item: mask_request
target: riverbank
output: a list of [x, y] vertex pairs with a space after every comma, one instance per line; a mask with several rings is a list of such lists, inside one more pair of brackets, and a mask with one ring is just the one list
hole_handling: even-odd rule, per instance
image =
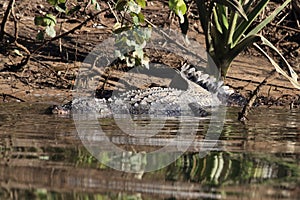
[[[101, 14], [94, 20], [90, 22], [85, 26], [60, 40], [54, 41], [40, 49], [40, 51], [33, 56], [28, 64], [18, 71], [11, 71], [9, 66], [19, 63], [26, 53], [13, 44], [8, 42], [13, 39], [8, 35], [5, 36], [6, 41], [1, 44], [4, 48], [0, 52], [0, 83], [1, 87], [0, 98], [0, 102], [19, 101], [62, 103], [72, 99], [72, 88], [82, 62], [86, 56], [92, 49], [96, 45], [100, 43], [111, 35], [115, 19], [109, 11]], [[248, 49], [235, 60], [229, 72], [225, 84], [244, 95], [248, 96], [257, 86], [274, 68], [265, 58], [261, 56], [253, 49]], [[287, 58], [298, 74], [300, 74], [299, 59], [299, 38], [299, 28], [295, 27], [293, 20], [293, 14], [287, 9], [272, 23], [262, 33], [270, 38]], [[37, 0], [28, 6], [24, 6], [27, 1], [17, 2], [18, 13], [20, 16], [18, 32], [18, 43], [24, 45], [30, 52], [41, 45], [35, 39], [39, 27], [34, 25], [34, 16], [39, 12], [45, 12], [50, 8]], [[299, 90], [294, 89], [292, 85], [283, 76], [278, 76], [262, 87], [259, 97], [264, 104], [272, 105], [276, 105], [288, 107], [291, 103], [300, 101], [300, 97]], [[144, 12], [146, 17], [158, 26], [165, 28], [171, 27], [178, 30], [178, 24], [175, 17], [170, 14], [167, 4], [160, 1], [152, 1]], [[189, 18], [190, 18], [190, 27], [188, 36], [195, 39], [204, 46], [204, 36], [194, 13], [193, 7], [191, 7]], [[65, 32], [80, 24], [84, 17], [75, 16], [70, 19], [59, 19], [62, 29], [57, 26], [57, 33], [61, 32]], [[14, 35], [14, 22], [11, 20], [7, 22], [6, 30], [10, 35]], [[271, 2], [269, 9], [275, 8], [276, 4]], [[95, 28], [95, 24], [101, 24], [104, 26], [101, 28]], [[283, 15], [286, 17], [281, 22], [277, 23]], [[5, 4], [1, 3], [3, 10], [5, 10]], [[106, 4], [102, 3], [102, 7], [105, 8]]]

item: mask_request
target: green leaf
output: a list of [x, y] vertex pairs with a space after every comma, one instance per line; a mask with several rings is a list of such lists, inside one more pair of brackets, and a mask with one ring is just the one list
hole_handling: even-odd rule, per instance
[[141, 5], [141, 9], [142, 8], [146, 7], [146, 1], [144, 0], [136, 0], [137, 3], [140, 7]]
[[44, 33], [45, 32], [41, 31], [37, 34], [36, 39], [39, 40], [44, 40]]
[[55, 9], [59, 12], [65, 13], [67, 8], [66, 9], [66, 5], [64, 3], [60, 3], [62, 4], [55, 5]]
[[214, 24], [219, 32], [222, 33], [223, 33], [222, 27], [220, 23], [219, 22], [219, 18], [221, 17], [219, 17], [215, 7], [213, 9], [213, 14]]
[[96, 10], [100, 10], [101, 9], [99, 3], [96, 3], [95, 8]]
[[238, 14], [236, 13], [231, 13], [231, 15], [229, 21], [228, 30], [229, 28], [226, 39], [227, 43], [225, 44], [230, 45], [231, 49], [232, 48], [234, 47], [233, 42], [233, 35], [235, 34], [236, 30], [237, 22], [239, 18], [238, 19]]
[[128, 11], [134, 13], [139, 14], [141, 11], [141, 6], [140, 6], [137, 4], [132, 0], [130, 1], [129, 1], [127, 5], [128, 7]]
[[46, 1], [52, 5], [57, 5], [58, 1], [59, 0], [48, 0]]
[[[244, 34], [253, 22], [266, 6], [268, 4], [269, 0], [261, 0], [248, 15], [248, 21], [244, 20], [238, 25], [235, 32], [233, 36], [233, 46], [235, 46], [243, 36]], [[254, 34], [256, 34], [255, 32]]]
[[244, 38], [235, 46], [230, 50], [228, 56], [227, 54], [228, 59], [232, 61], [234, 58], [246, 48], [252, 45], [256, 42], [261, 41], [261, 37], [260, 36], [255, 34], [256, 35], [250, 35]]
[[55, 26], [56, 24], [56, 17], [51, 14], [47, 14], [44, 16], [36, 16], [34, 20], [35, 25], [46, 26]]
[[56, 32], [54, 28], [54, 26], [47, 26], [45, 30], [46, 34], [51, 37], [52, 37], [52, 38], [56, 36]]
[[98, 0], [91, 0], [91, 5], [95, 5], [95, 9], [98, 10], [100, 10], [100, 4], [96, 1]]
[[291, 0], [286, 0], [288, 1], [285, 1], [282, 5], [275, 9], [275, 11], [269, 16], [259, 24], [246, 35], [256, 34], [263, 28], [273, 20], [279, 12], [280, 12], [285, 8], [287, 4], [291, 2]]
[[141, 11], [138, 15], [138, 16], [140, 23], [144, 23], [145, 22], [145, 18], [143, 14], [142, 13]]
[[57, 22], [56, 21], [56, 17], [51, 14], [46, 14], [44, 18], [44, 19], [48, 26], [55, 26]]
[[79, 5], [77, 5], [73, 7], [69, 10], [66, 10], [66, 14], [69, 15], [71, 15], [80, 10], [81, 6]]
[[221, 25], [223, 29], [228, 29], [229, 23], [228, 24], [227, 13], [227, 8], [225, 6], [221, 5], [217, 5], [216, 8], [217, 8], [217, 12], [219, 17], [219, 22]]
[[[284, 61], [289, 74], [285, 73], [269, 56], [268, 58], [278, 71], [290, 80], [295, 87], [299, 88], [300, 85], [297, 81], [298, 76], [288, 64], [284, 58], [274, 46], [257, 33], [271, 21], [288, 3], [293, 0], [287, 0], [275, 10], [272, 14], [251, 30], [249, 28], [257, 17], [268, 4], [269, 0], [262, 0], [254, 4], [248, 0], [210, 0], [212, 1], [197, 0], [195, 2], [197, 6], [201, 25], [205, 35], [206, 44], [206, 48], [211, 57], [221, 70], [223, 78], [225, 78], [228, 69], [231, 63], [236, 57], [241, 52], [247, 47], [251, 45], [258, 45], [255, 43], [262, 40], [264, 45], [267, 45], [277, 52]], [[170, 2], [175, 4], [177, 0], [169, 0], [169, 5], [171, 9]], [[244, 32], [248, 32], [247, 36]]]
[[121, 11], [123, 11], [124, 10], [126, 5], [127, 5], [128, 0], [119, 0], [116, 5], [116, 10]]
[[236, 11], [246, 20], [248, 20], [247, 17], [247, 16], [242, 6], [239, 2], [240, 1], [234, 0], [213, 0], [213, 2], [215, 2], [219, 4], [224, 5], [230, 8], [231, 10]]
[[133, 54], [133, 57], [137, 58], [142, 59], [144, 54], [143, 49], [139, 48], [138, 48], [133, 52], [132, 56]]
[[44, 17], [42, 16], [36, 16], [34, 19], [34, 24], [38, 26], [47, 26], [46, 22], [44, 21]]
[[276, 52], [277, 52], [279, 56], [283, 59], [284, 63], [288, 70], [289, 74], [289, 75], [272, 59], [264, 50], [260, 48], [260, 46], [255, 43], [255, 47], [267, 58], [268, 58], [272, 65], [275, 67], [276, 71], [282, 75], [290, 81], [295, 88], [300, 89], [300, 84], [298, 81], [298, 76], [286, 60], [274, 45], [271, 44], [265, 37], [261, 36], [261, 39], [264, 45], [268, 46]]
[[137, 14], [134, 13], [132, 16], [132, 18], [134, 25], [137, 25], [135, 26], [139, 25], [139, 16], [138, 18]]
[[249, 13], [251, 8], [254, 3], [256, 3], [256, 1], [250, 0], [245, 0], [242, 2], [244, 10], [246, 13]]
[[169, 0], [169, 8], [177, 14], [180, 19], [180, 23], [183, 23], [184, 21], [184, 14], [186, 14], [187, 8], [185, 3], [184, 0]]
[[65, 4], [66, 2], [66, 0], [47, 0], [48, 3], [54, 6], [60, 4]]

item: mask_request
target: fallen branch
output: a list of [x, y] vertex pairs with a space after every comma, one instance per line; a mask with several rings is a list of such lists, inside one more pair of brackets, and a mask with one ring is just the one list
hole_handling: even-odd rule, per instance
[[15, 72], [19, 70], [25, 65], [27, 65], [24, 63], [28, 63], [30, 55], [30, 51], [24, 46], [23, 45], [18, 43], [18, 30], [19, 26], [18, 25], [18, 21], [15, 14], [14, 5], [13, 5], [11, 9], [11, 14], [13, 18], [14, 22], [14, 29], [15, 27], [14, 34], [14, 42], [16, 46], [17, 47], [21, 49], [27, 53], [26, 57], [22, 59], [20, 63], [17, 64], [10, 67], [11, 69], [11, 71], [15, 71]]
[[281, 25], [277, 25], [277, 27], [281, 28], [292, 31], [299, 33], [300, 33], [300, 30], [295, 28], [293, 28], [286, 26]]
[[2, 93], [1, 95], [0, 93], [0, 96], [4, 97], [3, 98], [3, 102], [5, 102], [6, 97], [9, 97], [17, 100], [21, 102], [25, 102], [25, 100], [19, 98], [9, 94]]
[[2, 41], [5, 33], [5, 26], [11, 11], [15, 2], [15, 0], [10, 0], [7, 8], [4, 15], [3, 19], [1, 23], [0, 37], [0, 41]]

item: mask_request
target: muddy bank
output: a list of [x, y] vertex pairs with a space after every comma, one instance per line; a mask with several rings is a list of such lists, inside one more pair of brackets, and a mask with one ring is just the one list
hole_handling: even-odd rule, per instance
[[[15, 101], [46, 102], [52, 103], [53, 102], [62, 103], [72, 99], [72, 89], [78, 70], [87, 54], [92, 50], [94, 46], [100, 43], [111, 35], [115, 20], [109, 11], [101, 14], [85, 26], [71, 34], [67, 35], [58, 41], [54, 41], [40, 49], [31, 59], [29, 63], [21, 69], [17, 71], [11, 71], [9, 67], [20, 62], [26, 53], [12, 43], [14, 32], [14, 24], [11, 18], [7, 23], [5, 40], [1, 42], [0, 61], [0, 83], [1, 87], [0, 98], [0, 102]], [[229, 72], [225, 83], [242, 94], [248, 96], [273, 68], [269, 62], [252, 49], [248, 49], [235, 60]], [[291, 9], [287, 8], [262, 32], [282, 51], [299, 75], [299, 34], [300, 30], [297, 26], [297, 22]], [[35, 37], [39, 28], [35, 26], [33, 20], [35, 15], [42, 11], [46, 11], [50, 8], [44, 2], [37, 0], [28, 4], [27, 0], [20, 2], [16, 2], [17, 13], [19, 17], [18, 42], [31, 51], [38, 47], [41, 43], [36, 41]], [[287, 80], [280, 76], [277, 76], [263, 87], [260, 94], [260, 99], [264, 104], [271, 105], [289, 106], [293, 101], [296, 105], [299, 100], [299, 91], [295, 89]], [[166, 2], [156, 1], [152, 1], [144, 12], [146, 17], [150, 19], [156, 19], [151, 21], [158, 26], [178, 30], [178, 26], [177, 19], [171, 15]], [[193, 6], [189, 10], [190, 28], [188, 34], [190, 38], [196, 39], [199, 43], [204, 45], [204, 37]], [[57, 25], [57, 32], [65, 32], [78, 25], [85, 19], [81, 16], [73, 16], [72, 18], [60, 20], [63, 28], [61, 30]], [[0, 3], [3, 11], [0, 12], [0, 19], [1, 21], [7, 4]], [[269, 10], [274, 9], [277, 3], [271, 2]], [[106, 26], [100, 29], [95, 28], [95, 24], [101, 24]], [[106, 8], [107, 4], [101, 3], [102, 8]], [[42, 7], [39, 5], [46, 5]]]

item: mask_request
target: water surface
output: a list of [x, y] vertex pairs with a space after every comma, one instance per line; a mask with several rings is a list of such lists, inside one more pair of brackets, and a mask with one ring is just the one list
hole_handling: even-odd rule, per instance
[[[300, 116], [299, 111], [275, 108], [258, 108], [251, 112], [248, 123], [244, 125], [237, 121], [238, 108], [228, 108], [223, 130], [218, 141], [205, 141], [216, 143], [210, 152], [204, 157], [199, 157], [199, 152], [204, 145], [205, 131], [209, 128], [210, 119], [203, 119], [198, 127], [193, 143], [183, 155], [169, 165], [157, 171], [145, 172], [146, 167], [151, 161], [147, 156], [147, 152], [151, 152], [164, 147], [172, 138], [176, 138], [180, 121], [176, 120], [169, 120], [162, 125], [163, 129], [149, 140], [136, 139], [123, 133], [115, 122], [111, 120], [100, 120], [100, 124], [110, 141], [130, 154], [132, 159], [126, 160], [126, 156], [117, 158], [118, 166], [125, 170], [135, 169], [139, 173], [128, 173], [108, 167], [93, 157], [83, 144], [77, 132], [73, 119], [69, 117], [60, 117], [53, 115], [46, 115], [42, 112], [49, 105], [32, 103], [9, 103], [0, 105], [0, 199], [300, 199], [300, 169], [299, 165], [300, 145]], [[157, 128], [163, 124], [156, 122]], [[136, 155], [144, 155], [144, 157], [133, 157]], [[140, 124], [149, 122], [141, 120]], [[100, 138], [94, 137], [95, 142]], [[145, 154], [136, 154], [143, 151]]]

